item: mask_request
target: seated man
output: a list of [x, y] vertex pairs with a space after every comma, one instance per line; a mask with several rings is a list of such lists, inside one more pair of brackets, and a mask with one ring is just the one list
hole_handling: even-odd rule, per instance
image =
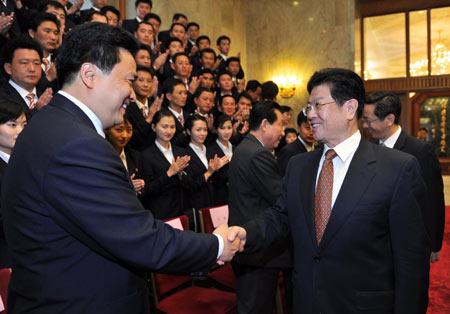
[[153, 41], [154, 37], [154, 31], [153, 26], [149, 22], [143, 21], [139, 22], [135, 32], [134, 31], [134, 35], [138, 42], [142, 44], [146, 45], [150, 47]]
[[[184, 25], [186, 28], [188, 21], [186, 15], [179, 13], [175, 13], [173, 16], [172, 20], [172, 24], [177, 23]], [[161, 42], [163, 47], [164, 47], [169, 40], [171, 36], [170, 35], [170, 30], [165, 30], [158, 33], [158, 40]]]
[[252, 97], [253, 103], [257, 102], [261, 100], [261, 94], [262, 90], [261, 85], [257, 80], [249, 80], [247, 83], [245, 90], [245, 92], [246, 92]]
[[196, 41], [199, 36], [199, 31], [200, 27], [198, 23], [194, 22], [191, 22], [187, 24], [187, 30], [188, 40], [186, 48], [186, 52], [189, 56], [193, 56], [194, 55], [198, 52], [198, 48], [196, 44]]
[[204, 69], [200, 71], [198, 76], [200, 84], [198, 85], [201, 87], [213, 90], [214, 88], [215, 82], [214, 75], [213, 71], [212, 71], [208, 69]]
[[115, 26], [119, 26], [120, 17], [120, 11], [118, 10], [113, 6], [105, 6], [101, 9], [101, 13], [102, 13], [106, 16], [108, 25]]

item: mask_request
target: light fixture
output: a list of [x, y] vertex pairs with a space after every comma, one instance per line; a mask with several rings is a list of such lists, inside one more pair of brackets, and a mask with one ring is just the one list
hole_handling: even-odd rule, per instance
[[279, 76], [272, 79], [278, 86], [279, 88], [279, 95], [283, 98], [290, 98], [294, 96], [296, 88], [296, 86], [301, 84], [301, 81], [296, 79], [296, 77], [292, 75], [290, 76]]

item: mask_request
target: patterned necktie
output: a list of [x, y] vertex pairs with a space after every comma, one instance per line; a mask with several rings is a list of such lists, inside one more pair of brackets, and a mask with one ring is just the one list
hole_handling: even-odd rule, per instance
[[182, 115], [179, 115], [178, 119], [181, 125], [184, 127], [184, 120]]
[[316, 239], [318, 244], [320, 244], [322, 237], [329, 219], [331, 213], [332, 203], [333, 180], [334, 176], [333, 162], [333, 158], [337, 156], [336, 152], [332, 148], [325, 153], [325, 159], [323, 163], [316, 189], [314, 208], [315, 224]]
[[29, 109], [34, 109], [35, 107], [35, 102], [34, 97], [35, 97], [34, 93], [30, 93], [26, 95], [26, 99], [27, 97], [29, 101]]

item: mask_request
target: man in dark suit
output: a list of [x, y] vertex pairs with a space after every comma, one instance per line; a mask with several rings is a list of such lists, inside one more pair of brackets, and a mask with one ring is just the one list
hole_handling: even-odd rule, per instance
[[53, 94], [50, 87], [44, 92], [36, 86], [41, 79], [42, 72], [41, 67], [41, 61], [43, 54], [39, 44], [29, 38], [23, 37], [19, 37], [10, 41], [6, 46], [3, 52], [3, 70], [9, 76], [9, 80], [0, 83], [0, 99], [5, 99], [12, 100], [23, 105], [26, 110], [28, 119], [40, 109], [46, 105], [51, 99]]
[[401, 102], [399, 97], [395, 93], [387, 91], [379, 91], [371, 94], [367, 97], [363, 115], [363, 126], [373, 138], [379, 140], [380, 145], [382, 145], [399, 150], [412, 155], [418, 159], [427, 188], [428, 196], [428, 206], [423, 208], [423, 220], [431, 240], [432, 246], [431, 262], [439, 261], [439, 255], [442, 245], [445, 220], [445, 206], [443, 190], [443, 183], [440, 164], [438, 159], [431, 145], [424, 141], [419, 140], [405, 133], [399, 124], [401, 112]]
[[[172, 20], [172, 24], [177, 23], [183, 24], [186, 27], [188, 23], [188, 20], [186, 15], [179, 13], [175, 13], [173, 16]], [[162, 43], [162, 47], [164, 47], [166, 43], [170, 40], [170, 28], [169, 30], [165, 30], [158, 33], [158, 40]]]
[[122, 27], [128, 31], [133, 34], [137, 29], [139, 23], [142, 22], [147, 14], [151, 13], [152, 5], [152, 1], [150, 0], [136, 0], [135, 3], [136, 14], [136, 18], [132, 19], [125, 19], [122, 23]]
[[291, 232], [294, 252], [293, 289], [293, 312], [305, 314], [321, 313], [334, 314], [374, 313], [379, 314], [426, 314], [430, 245], [421, 216], [421, 207], [426, 200], [425, 187], [416, 158], [405, 153], [372, 144], [362, 138], [358, 128], [358, 120], [363, 110], [365, 94], [363, 80], [352, 71], [344, 69], [325, 69], [315, 73], [308, 82], [309, 104], [304, 109], [312, 128], [315, 139], [324, 144], [324, 148], [293, 157], [289, 163], [283, 182], [282, 193], [276, 205], [267, 211], [264, 216], [254, 220], [245, 226], [248, 234], [246, 248], [253, 249], [266, 245], [279, 236]]
[[287, 165], [290, 159], [294, 156], [303, 153], [308, 152], [313, 150], [314, 138], [312, 132], [311, 127], [304, 113], [301, 111], [297, 117], [297, 124], [299, 128], [299, 134], [297, 140], [289, 144], [282, 148], [278, 155], [277, 160], [279, 164], [283, 176], [285, 174]]
[[[284, 134], [282, 126], [282, 115], [279, 110], [279, 105], [273, 102], [265, 102], [254, 106], [250, 116], [250, 133], [242, 141], [234, 152], [229, 171], [229, 223], [235, 225], [242, 225], [250, 221], [260, 214], [264, 209], [274, 204], [281, 193], [281, 176], [279, 168], [272, 151], [278, 144]], [[272, 313], [280, 270], [291, 266], [291, 258], [286, 239], [281, 239], [264, 250], [251, 254], [243, 254], [236, 257], [232, 264], [236, 277], [236, 289], [238, 300], [238, 313]]]
[[[130, 34], [120, 28], [98, 23], [80, 25], [68, 35], [57, 59], [57, 69], [62, 89], [42, 111], [36, 116], [17, 140], [3, 183], [3, 204], [5, 233], [12, 257], [13, 268], [8, 297], [8, 313], [15, 313], [136, 313], [149, 313], [146, 294], [146, 271], [174, 272], [205, 271], [218, 258], [228, 260], [242, 243], [223, 241], [226, 236], [225, 225], [219, 228], [220, 236], [177, 231], [154, 218], [149, 210], [144, 209], [137, 198], [128, 174], [113, 146], [105, 140], [103, 130], [122, 121], [126, 104], [135, 97], [131, 84], [135, 78], [136, 66], [132, 53], [136, 52], [137, 44]], [[225, 250], [219, 252], [222, 240]]]

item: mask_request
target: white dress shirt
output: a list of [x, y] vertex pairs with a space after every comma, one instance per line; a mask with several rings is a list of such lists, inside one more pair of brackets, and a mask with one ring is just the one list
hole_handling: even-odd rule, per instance
[[230, 156], [230, 161], [233, 154], [232, 149], [232, 145], [228, 140], [228, 147], [227, 147], [220, 142], [219, 139], [216, 139], [216, 142], [218, 145], [222, 150], [226, 156]]
[[126, 169], [128, 170], [128, 167], [126, 157], [124, 150], [123, 148], [120, 154], [120, 157]]
[[140, 101], [136, 99], [135, 102], [140, 110], [142, 111], [142, 108], [146, 107], [145, 108], [145, 114], [148, 115], [149, 108], [148, 103], [148, 99], [146, 99], [145, 103], [141, 103]]
[[206, 155], [206, 148], [204, 144], [203, 146], [203, 143], [201, 148], [191, 142], [190, 141], [189, 145], [193, 150], [195, 153], [199, 158], [204, 165], [207, 170], [208, 168], [208, 161]]
[[104, 138], [105, 138], [105, 133], [104, 133], [102, 124], [100, 120], [95, 114], [92, 110], [79, 100], [73, 96], [66, 92], [62, 90], [61, 90], [57, 93], [65, 97], [71, 101], [78, 107], [86, 114], [93, 124], [98, 134]]
[[314, 149], [313, 148], [311, 145], [309, 145], [302, 139], [300, 135], [299, 134], [298, 138], [301, 143], [302, 143], [305, 148], [306, 148], [307, 152], [309, 152]]
[[[31, 102], [29, 98], [27, 96], [30, 92], [17, 84], [13, 81], [10, 78], [9, 83], [20, 95], [24, 100], [28, 106], [29, 108]], [[32, 92], [34, 94], [34, 98], [35, 104], [38, 100], [36, 88], [35, 86]]]
[[9, 161], [10, 155], [2, 151], [0, 151], [0, 158], [6, 163], [10, 162]]
[[[333, 160], [334, 174], [333, 182], [332, 201], [332, 207], [333, 207], [347, 172], [350, 164], [355, 153], [358, 147], [361, 140], [361, 135], [359, 130], [351, 136], [333, 148], [337, 155]], [[325, 143], [323, 154], [319, 166], [316, 179], [316, 187], [317, 189], [317, 184], [324, 160], [325, 160], [325, 153], [330, 149]]]
[[383, 142], [380, 138], [379, 143], [380, 145], [383, 144], [387, 147], [392, 148], [393, 148], [395, 144], [399, 137], [402, 130], [400, 126], [398, 126], [398, 130], [387, 139]]
[[168, 160], [171, 165], [174, 158], [174, 155], [173, 155], [171, 143], [169, 141], [169, 148], [167, 149], [162, 146], [158, 141], [159, 140], [155, 140], [155, 143], [159, 150], [163, 153], [164, 157]]
[[168, 109], [173, 113], [175, 117], [179, 122], [180, 119], [180, 115], [183, 119], [183, 123], [185, 122], [184, 119], [183, 111], [181, 108], [181, 113], [179, 113], [173, 109], [169, 106]]

